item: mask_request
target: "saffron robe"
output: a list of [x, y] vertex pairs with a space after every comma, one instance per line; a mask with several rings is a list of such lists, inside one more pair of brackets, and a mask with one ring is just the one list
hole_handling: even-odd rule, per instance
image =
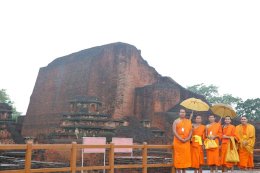
[[202, 165], [204, 164], [204, 160], [203, 145], [202, 141], [205, 137], [205, 126], [203, 125], [199, 125], [198, 127], [194, 127], [193, 129], [191, 143], [191, 167], [194, 168], [199, 169], [200, 165]]
[[[221, 165], [226, 166], [224, 167], [230, 168], [234, 165], [237, 163], [231, 162], [227, 162], [225, 161], [228, 148], [228, 143], [230, 143], [230, 139], [224, 138], [222, 138], [221, 153]], [[223, 131], [222, 135], [231, 136], [235, 138], [236, 140], [235, 130], [235, 126], [234, 126], [230, 124], [228, 125], [223, 127]]]
[[[215, 141], [219, 147], [219, 140], [221, 139], [222, 135], [222, 131], [221, 124], [219, 123], [213, 122], [215, 123], [208, 124], [206, 127], [206, 136], [208, 136], [212, 135], [216, 137], [215, 140]], [[212, 149], [208, 149], [206, 150], [207, 156], [207, 164], [210, 166], [217, 165], [215, 166], [220, 166], [220, 161], [219, 148], [214, 148]]]
[[[179, 140], [175, 135], [174, 137], [173, 145], [174, 151], [174, 167], [178, 169], [191, 167], [191, 159], [190, 146], [190, 142], [188, 139], [188, 141], [184, 143]], [[190, 120], [186, 119], [177, 119], [176, 122], [176, 133], [183, 139], [188, 138], [189, 135], [192, 129], [192, 125]]]
[[[245, 125], [239, 124], [241, 125], [236, 126], [236, 134], [238, 138], [239, 144], [238, 151], [240, 159], [240, 161], [238, 164], [239, 167], [244, 169], [247, 168], [254, 168], [253, 153], [255, 142], [255, 128], [254, 126], [250, 124]], [[245, 146], [243, 145], [243, 141], [247, 141], [248, 143], [249, 144]]]

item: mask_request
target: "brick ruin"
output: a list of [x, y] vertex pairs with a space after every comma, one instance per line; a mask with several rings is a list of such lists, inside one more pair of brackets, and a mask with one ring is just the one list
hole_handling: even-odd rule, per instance
[[[44, 136], [52, 136], [58, 139], [67, 134], [67, 140], [71, 137], [76, 138], [75, 132], [82, 136], [123, 136], [129, 137], [131, 134], [135, 136], [135, 141], [142, 142], [146, 139], [152, 143], [160, 142], [171, 143], [172, 139], [171, 124], [176, 115], [174, 112], [170, 113], [168, 112], [183, 100], [189, 97], [204, 98], [187, 90], [169, 77], [162, 76], [142, 58], [141, 51], [131, 45], [123, 43], [113, 43], [107, 45], [91, 48], [56, 59], [47, 66], [40, 69], [30, 101], [29, 106], [24, 121], [22, 129], [22, 135], [35, 137]], [[87, 98], [94, 98], [95, 102], [90, 102]]]
[[9, 130], [9, 124], [13, 122], [12, 117], [12, 107], [5, 103], [0, 103], [0, 144], [14, 144], [15, 142], [12, 136], [10, 131]]
[[112, 139], [112, 137], [120, 136], [129, 137], [136, 136], [134, 141], [141, 143], [145, 141], [155, 141], [159, 140], [162, 144], [166, 141], [161, 138], [164, 137], [164, 132], [158, 128], [151, 127], [151, 122], [149, 119], [140, 121], [135, 118], [125, 117], [120, 119], [114, 118], [109, 114], [104, 113], [104, 109], [102, 107], [102, 102], [100, 102], [98, 98], [94, 97], [77, 97], [69, 101], [69, 112], [64, 112], [62, 115], [59, 126], [51, 133], [46, 136], [44, 140], [38, 142], [45, 143], [69, 143], [73, 141], [81, 142], [82, 137], [107, 137], [107, 141], [110, 142]]
[[47, 139], [48, 141], [52, 140], [55, 143], [68, 143], [72, 141], [70, 140], [74, 140], [81, 139], [82, 137], [105, 136], [114, 135], [115, 129], [120, 126], [124, 125], [124, 119], [115, 119], [111, 118], [111, 115], [104, 113], [104, 110], [102, 108], [102, 103], [95, 97], [77, 97], [69, 101], [69, 112], [63, 113], [59, 126], [54, 132], [49, 134]]

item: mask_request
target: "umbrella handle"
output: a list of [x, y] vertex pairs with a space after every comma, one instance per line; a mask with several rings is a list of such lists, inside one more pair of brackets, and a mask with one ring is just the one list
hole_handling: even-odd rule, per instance
[[191, 120], [193, 116], [193, 109], [191, 115], [190, 113], [190, 118], [189, 119]]
[[220, 124], [223, 117], [221, 117], [219, 121]]

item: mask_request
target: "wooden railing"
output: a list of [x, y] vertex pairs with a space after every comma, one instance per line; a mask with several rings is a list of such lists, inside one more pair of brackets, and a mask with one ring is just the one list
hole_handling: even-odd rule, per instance
[[[114, 173], [115, 168], [116, 169], [128, 168], [132, 169], [137, 168], [141, 168], [143, 173], [147, 173], [147, 169], [150, 168], [166, 167], [170, 167], [171, 173], [175, 173], [175, 169], [172, 163], [164, 164], [148, 164], [147, 158], [148, 154], [148, 149], [171, 149], [174, 147], [171, 145], [148, 145], [145, 143], [142, 145], [114, 145], [113, 143], [105, 145], [89, 145], [77, 144], [75, 141], [71, 144], [33, 144], [29, 142], [27, 144], [7, 145], [0, 145], [0, 150], [26, 150], [25, 159], [25, 164], [24, 169], [16, 170], [12, 170], [0, 171], [0, 173], [25, 173], [44, 172], [42, 173], [51, 172], [67, 172], [76, 173], [76, 171], [91, 170], [109, 170], [110, 173]], [[34, 150], [49, 150], [47, 149], [67, 150], [71, 150], [70, 159], [70, 167], [56, 168], [47, 168], [33, 169], [31, 168], [32, 152]], [[77, 167], [77, 150], [85, 148], [102, 148], [109, 149], [109, 165], [103, 166], [89, 166]], [[125, 148], [142, 149], [142, 164], [133, 164], [115, 165], [114, 161], [115, 157], [114, 148]]]

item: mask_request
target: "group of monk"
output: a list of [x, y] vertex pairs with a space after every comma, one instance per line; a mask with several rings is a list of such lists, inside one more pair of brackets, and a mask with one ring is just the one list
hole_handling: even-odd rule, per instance
[[[195, 122], [192, 124], [191, 120], [186, 118], [186, 113], [185, 109], [180, 109], [179, 116], [180, 117], [173, 122], [173, 129], [174, 139], [173, 143], [174, 151], [174, 166], [176, 169], [177, 173], [185, 173], [187, 168], [193, 168], [195, 173], [202, 173], [202, 165], [208, 165], [211, 173], [218, 172], [218, 168], [221, 167], [223, 172], [229, 171], [233, 172], [233, 166], [237, 165], [240, 169], [245, 171], [253, 169], [254, 165], [253, 158], [253, 153], [255, 141], [255, 129], [253, 125], [249, 124], [246, 116], [242, 116], [240, 120], [241, 124], [237, 126], [231, 125], [231, 117], [228, 116], [224, 118], [224, 125], [221, 124], [221, 120], [217, 122], [216, 121], [215, 115], [210, 115], [208, 118], [209, 122], [206, 126], [202, 124], [202, 117], [198, 115], [195, 118]], [[228, 145], [232, 136], [238, 145], [239, 163], [231, 162], [226, 162], [226, 157], [228, 149]], [[204, 162], [204, 148], [203, 141], [207, 139], [215, 141], [218, 147], [214, 148], [206, 149], [206, 157], [207, 162]]]

